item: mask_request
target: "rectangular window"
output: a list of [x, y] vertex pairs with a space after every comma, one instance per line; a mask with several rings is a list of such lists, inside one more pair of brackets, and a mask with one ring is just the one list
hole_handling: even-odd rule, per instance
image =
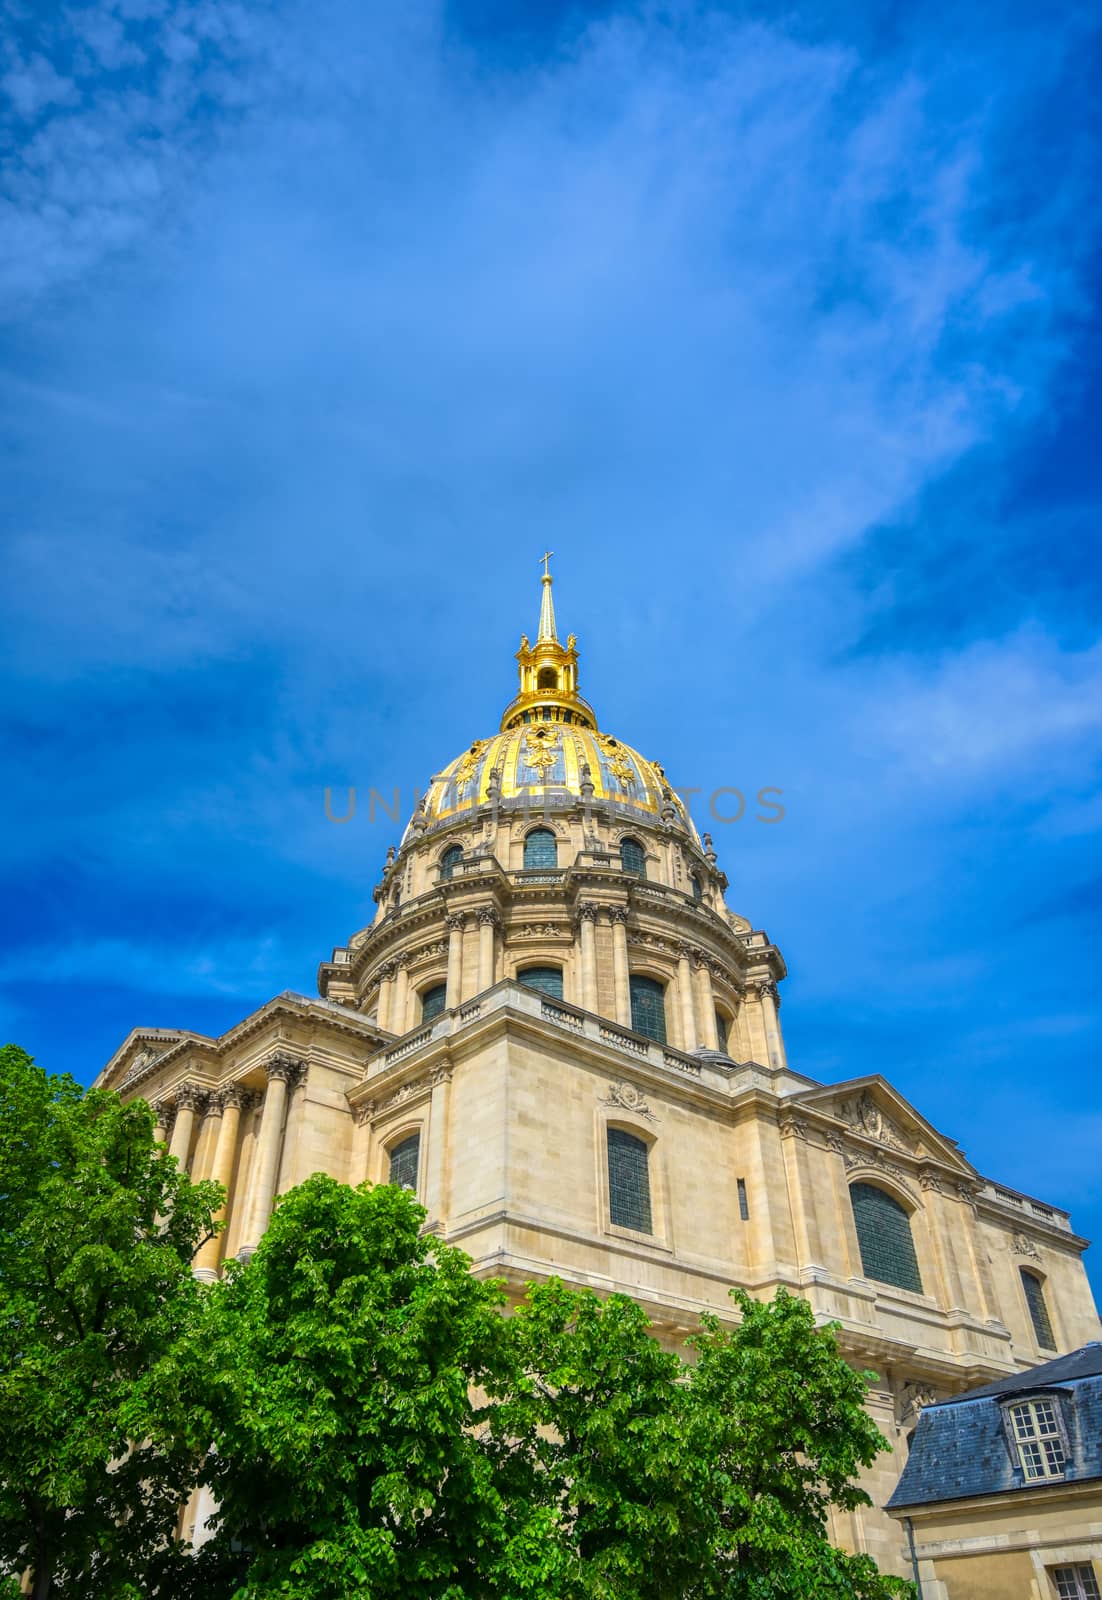
[[645, 1141], [617, 1128], [608, 1128], [607, 1143], [610, 1221], [615, 1225], [646, 1233], [652, 1232], [652, 1225], [648, 1165], [648, 1147]]
[[1014, 1405], [1010, 1410], [1010, 1421], [1025, 1481], [1032, 1481], [1062, 1477], [1064, 1473], [1065, 1455], [1055, 1401], [1047, 1399], [1037, 1399]]
[[1054, 1584], [1058, 1600], [1100, 1600], [1100, 1592], [1092, 1566], [1088, 1564], [1057, 1567], [1049, 1570]]
[[746, 1221], [749, 1219], [749, 1213], [746, 1182], [742, 1177], [737, 1180], [737, 1187], [739, 1210], [741, 1220]]

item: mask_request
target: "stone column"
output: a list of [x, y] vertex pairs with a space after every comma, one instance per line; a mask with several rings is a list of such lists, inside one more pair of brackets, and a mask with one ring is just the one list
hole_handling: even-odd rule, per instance
[[795, 1227], [799, 1267], [825, 1266], [821, 1233], [808, 1157], [809, 1131], [806, 1122], [787, 1111], [781, 1111], [780, 1130], [790, 1196], [790, 1207]]
[[[238, 1084], [232, 1084], [211, 1097], [209, 1115], [220, 1119], [209, 1177], [227, 1190], [227, 1199], [216, 1215], [214, 1221], [224, 1221], [229, 1203], [229, 1189], [233, 1174], [241, 1112], [250, 1099], [249, 1094]], [[199, 1252], [192, 1267], [195, 1276], [206, 1281], [212, 1281], [216, 1278], [223, 1247], [224, 1233], [208, 1241]]]
[[391, 1030], [393, 987], [396, 964], [393, 960], [384, 961], [379, 970], [379, 981], [378, 1026], [382, 1029]]
[[155, 1141], [162, 1144], [167, 1142], [168, 1132], [173, 1120], [173, 1107], [171, 1103], [163, 1100], [159, 1100], [151, 1105], [155, 1116], [154, 1137]]
[[945, 1202], [943, 1198], [943, 1184], [940, 1174], [932, 1168], [921, 1168], [919, 1176], [930, 1233], [936, 1254], [946, 1310], [964, 1309], [964, 1294], [950, 1230], [945, 1213]]
[[408, 1013], [409, 975], [408, 971], [410, 959], [408, 954], [403, 954], [396, 958], [396, 975], [391, 1018], [391, 1031], [402, 1035], [409, 1028]]
[[705, 1049], [718, 1051], [718, 1035], [716, 1026], [714, 994], [712, 988], [708, 956], [698, 948], [692, 951], [696, 996], [698, 1033]]
[[267, 1225], [274, 1200], [282, 1142], [288, 1086], [300, 1078], [304, 1070], [304, 1063], [287, 1054], [276, 1054], [265, 1065], [268, 1081], [265, 1093], [251, 1179], [246, 1222], [239, 1253], [243, 1257], [251, 1256]]
[[354, 1130], [351, 1144], [349, 1182], [354, 1187], [370, 1179], [370, 1169], [373, 1134], [372, 1121], [376, 1107], [372, 1101], [356, 1105], [353, 1111]]
[[496, 929], [500, 920], [496, 908], [492, 906], [483, 906], [477, 911], [479, 943], [477, 992], [481, 993], [493, 986], [494, 981]]
[[426, 1127], [422, 1130], [420, 1155], [425, 1164], [422, 1189], [427, 1216], [425, 1225], [430, 1229], [442, 1233], [446, 1224], [448, 1169], [448, 1105], [452, 1072], [450, 1065], [442, 1065], [433, 1072], [430, 1108]]
[[688, 1052], [694, 1051], [698, 1046], [698, 1041], [694, 1009], [692, 972], [691, 965], [691, 950], [688, 945], [682, 944], [678, 946], [678, 972], [677, 985], [682, 1027], [683, 1049]]
[[462, 998], [463, 934], [466, 918], [465, 913], [451, 913], [444, 919], [448, 935], [447, 972], [446, 983], [446, 1007], [450, 1009], [458, 1005]]
[[204, 1102], [204, 1096], [196, 1085], [186, 1083], [179, 1086], [176, 1092], [176, 1114], [168, 1154], [177, 1159], [181, 1167], [186, 1168], [196, 1112]]
[[769, 979], [760, 983], [755, 987], [760, 998], [768, 1055], [768, 1064], [773, 1067], [783, 1068], [787, 1065], [780, 1034], [778, 1017], [779, 997], [776, 984]]
[[599, 1007], [598, 994], [596, 938], [597, 904], [586, 902], [578, 906], [576, 916], [580, 948], [581, 1005], [587, 1011], [596, 1013]]
[[627, 939], [628, 910], [626, 906], [609, 906], [608, 913], [612, 933], [615, 1009], [616, 1021], [629, 1028], [632, 1021]]

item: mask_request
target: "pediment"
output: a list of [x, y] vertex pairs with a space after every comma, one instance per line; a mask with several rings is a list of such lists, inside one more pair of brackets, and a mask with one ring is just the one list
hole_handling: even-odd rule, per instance
[[862, 1146], [885, 1153], [893, 1152], [916, 1161], [932, 1162], [951, 1171], [962, 1180], [976, 1180], [979, 1176], [952, 1139], [938, 1131], [881, 1075], [870, 1075], [835, 1085], [819, 1087], [792, 1096], [791, 1101], [828, 1114], [840, 1125], [840, 1133], [850, 1138], [856, 1148]]
[[142, 1073], [186, 1035], [180, 1030], [136, 1028], [132, 1030], [123, 1043], [111, 1058], [95, 1082], [95, 1087], [118, 1090], [132, 1077]]

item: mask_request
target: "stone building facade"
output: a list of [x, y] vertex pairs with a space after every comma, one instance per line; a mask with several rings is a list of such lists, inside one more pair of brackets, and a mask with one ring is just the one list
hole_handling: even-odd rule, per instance
[[1101, 1600], [1102, 1586], [1102, 1344], [1097, 1343], [924, 1409], [912, 1441], [905, 1468], [887, 1509], [904, 1528], [923, 1600], [1089, 1600]]
[[228, 1189], [227, 1229], [197, 1260], [197, 1273], [213, 1279], [225, 1259], [255, 1250], [277, 1195], [319, 1170], [349, 1181], [408, 1182], [427, 1209], [429, 1226], [471, 1254], [475, 1272], [504, 1277], [515, 1291], [550, 1274], [641, 1301], [663, 1340], [679, 1345], [703, 1308], [726, 1312], [731, 1284], [768, 1298], [781, 1284], [839, 1323], [846, 1357], [880, 1374], [868, 1406], [893, 1448], [868, 1474], [876, 1510], [838, 1519], [838, 1542], [870, 1553], [889, 1571], [909, 1570], [900, 1529], [881, 1509], [895, 1487], [921, 1407], [1096, 1338], [1100, 1326], [1067, 1213], [986, 1179], [880, 1075], [822, 1086], [788, 1066], [778, 1012], [785, 962], [767, 935], [725, 905], [726, 876], [660, 767], [604, 731], [579, 691], [576, 640], [557, 638], [550, 575], [544, 574], [539, 632], [518, 651], [519, 689], [494, 736], [477, 740], [434, 779], [376, 887], [376, 917], [320, 966], [318, 998], [283, 992], [218, 1039], [163, 1029], [135, 1029], [98, 1081], [152, 1101], [170, 1151], [198, 1177], [215, 1177]]

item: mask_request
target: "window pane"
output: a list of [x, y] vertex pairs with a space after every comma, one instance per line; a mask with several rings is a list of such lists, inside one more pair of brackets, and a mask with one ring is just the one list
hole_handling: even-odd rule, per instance
[[608, 1128], [607, 1135], [610, 1218], [613, 1224], [648, 1233], [652, 1231], [648, 1165], [648, 1149], [645, 1142], [620, 1129]]
[[1037, 1400], [1022, 1403], [1011, 1408], [1010, 1417], [1025, 1480], [1032, 1480], [1058, 1477], [1063, 1474], [1065, 1457], [1055, 1402], [1048, 1400]]
[[537, 990], [553, 998], [561, 1000], [563, 996], [563, 973], [561, 968], [548, 966], [528, 968], [518, 973], [518, 980], [523, 985]]
[[1052, 1574], [1059, 1600], [1099, 1600], [1099, 1590], [1092, 1566], [1083, 1565], [1052, 1568]]
[[855, 1182], [851, 1187], [850, 1193], [864, 1273], [869, 1278], [918, 1293], [922, 1293], [922, 1285], [907, 1212], [889, 1193], [873, 1185]]
[[645, 976], [631, 976], [630, 981], [630, 993], [632, 1026], [634, 1030], [662, 1044], [666, 1043], [666, 1030], [663, 986], [658, 982]]
[[451, 878], [457, 865], [463, 860], [463, 849], [459, 846], [452, 846], [445, 851], [441, 859], [440, 878], [446, 880]]
[[728, 1047], [728, 1039], [727, 1020], [721, 1012], [715, 1011], [715, 1020], [719, 1050], [726, 1054]]
[[625, 838], [621, 843], [620, 849], [622, 870], [646, 878], [645, 853], [642, 846], [637, 840], [630, 838]]
[[444, 1012], [446, 1004], [446, 984], [441, 984], [424, 991], [422, 998], [422, 1020], [427, 1022], [440, 1015]]
[[699, 878], [694, 874], [690, 876], [691, 890], [694, 900], [699, 901], [702, 899], [702, 888]]
[[1056, 1346], [1041, 1282], [1034, 1274], [1023, 1268], [1019, 1271], [1037, 1343], [1043, 1348], [1055, 1350]]
[[555, 834], [548, 829], [537, 829], [527, 835], [524, 846], [524, 867], [528, 869], [557, 867], [557, 843]]
[[413, 1134], [394, 1147], [390, 1152], [389, 1183], [416, 1192], [418, 1171], [420, 1134]]

